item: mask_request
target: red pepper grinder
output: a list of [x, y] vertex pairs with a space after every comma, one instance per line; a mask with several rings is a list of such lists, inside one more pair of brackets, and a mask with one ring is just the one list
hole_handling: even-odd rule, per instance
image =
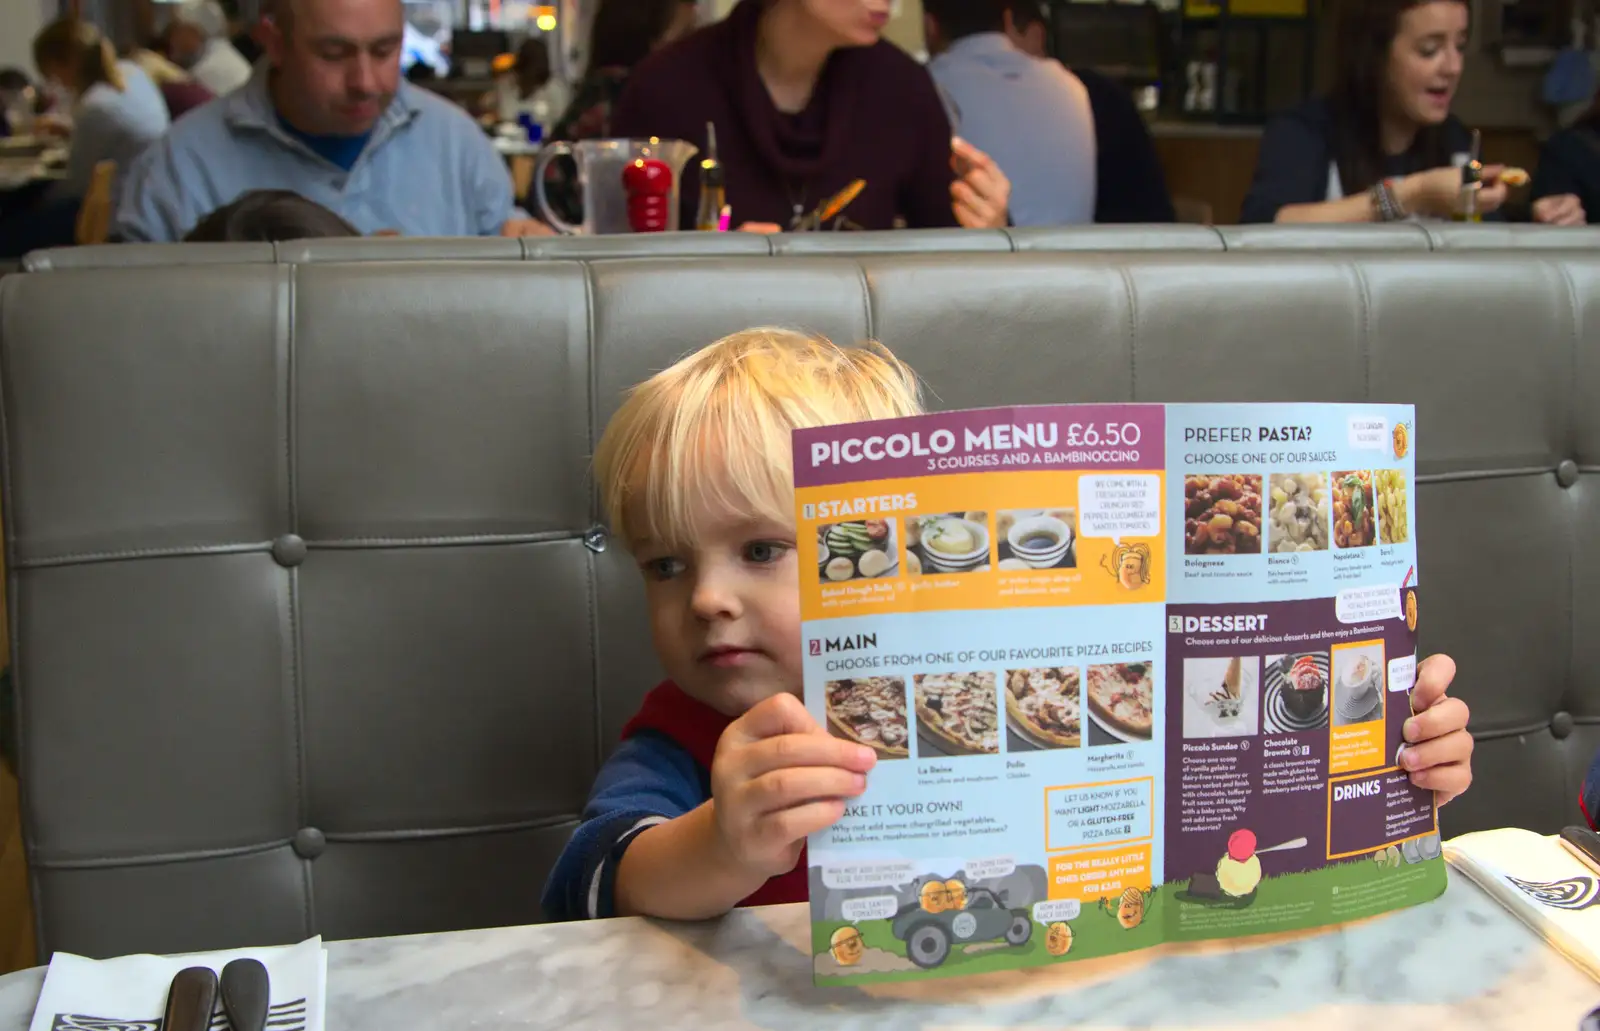
[[673, 174], [668, 164], [653, 158], [634, 159], [622, 172], [623, 186], [627, 196], [629, 224], [634, 232], [661, 232], [666, 230], [673, 182]]

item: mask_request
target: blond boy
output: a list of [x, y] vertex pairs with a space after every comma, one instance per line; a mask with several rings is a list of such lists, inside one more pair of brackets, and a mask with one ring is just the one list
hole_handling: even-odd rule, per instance
[[[805, 837], [838, 821], [848, 800], [862, 794], [875, 759], [870, 749], [829, 736], [804, 708], [790, 434], [799, 428], [918, 414], [921, 408], [915, 374], [877, 344], [845, 349], [823, 339], [777, 329], [751, 329], [719, 340], [634, 388], [610, 423], [596, 451], [595, 470], [615, 539], [630, 551], [644, 576], [654, 647], [670, 679], [651, 692], [600, 772], [578, 827], [545, 886], [544, 907], [553, 920], [637, 914], [680, 919], [711, 918], [735, 907], [806, 900]], [[1442, 802], [1464, 790], [1471, 779], [1466, 705], [1445, 694], [1455, 666], [1442, 655], [1422, 664], [1403, 759], [1417, 785], [1436, 790]]]

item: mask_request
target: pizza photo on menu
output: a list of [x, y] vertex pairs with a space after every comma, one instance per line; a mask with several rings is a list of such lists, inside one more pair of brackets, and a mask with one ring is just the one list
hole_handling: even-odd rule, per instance
[[826, 709], [828, 729], [833, 736], [871, 747], [880, 759], [909, 758], [909, 732], [904, 680], [897, 677], [866, 677], [826, 683]]
[[999, 727], [997, 678], [993, 672], [927, 674], [915, 676], [915, 703], [919, 737], [919, 755], [938, 754], [953, 756], [997, 754], [999, 750]]
[[1125, 741], [1148, 740], [1152, 735], [1153, 711], [1152, 664], [1147, 662], [1128, 662], [1087, 667], [1086, 696], [1090, 714], [1096, 725], [1116, 740]]
[[1082, 741], [1080, 706], [1080, 674], [1076, 668], [1053, 667], [1046, 668], [1011, 670], [1006, 675], [1006, 695], [1008, 738], [1007, 746], [1009, 752], [1078, 747]]

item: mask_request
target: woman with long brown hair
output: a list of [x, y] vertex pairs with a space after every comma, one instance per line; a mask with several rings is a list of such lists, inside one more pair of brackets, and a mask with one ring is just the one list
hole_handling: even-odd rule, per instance
[[[1367, 222], [1411, 217], [1450, 218], [1460, 206], [1471, 142], [1467, 127], [1449, 111], [1461, 77], [1470, 28], [1470, 9], [1465, 0], [1348, 0], [1336, 13], [1335, 44], [1336, 79], [1331, 93], [1269, 123], [1263, 135], [1255, 178], [1241, 214], [1244, 222]], [[1537, 200], [1531, 212], [1536, 221], [1581, 225], [1584, 216], [1576, 198], [1568, 195]], [[1475, 211], [1489, 216], [1499, 208], [1508, 194], [1498, 165], [1484, 167], [1474, 197]]]

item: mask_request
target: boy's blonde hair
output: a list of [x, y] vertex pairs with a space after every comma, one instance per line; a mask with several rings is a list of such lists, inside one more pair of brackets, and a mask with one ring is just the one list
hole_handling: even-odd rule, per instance
[[791, 434], [794, 429], [919, 414], [922, 408], [916, 375], [879, 343], [844, 348], [820, 336], [764, 327], [741, 331], [714, 342], [633, 388], [605, 429], [595, 453], [595, 472], [612, 531], [627, 547], [647, 538], [674, 549], [690, 544], [696, 537], [696, 522], [711, 511], [790, 524], [794, 521]]

